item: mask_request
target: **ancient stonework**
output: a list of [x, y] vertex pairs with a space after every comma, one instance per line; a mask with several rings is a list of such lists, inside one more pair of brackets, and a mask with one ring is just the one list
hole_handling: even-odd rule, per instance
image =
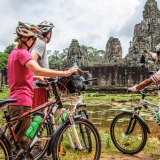
[[119, 62], [119, 61], [122, 57], [122, 49], [120, 41], [119, 42], [118, 38], [110, 37], [107, 43], [106, 48], [105, 60], [109, 62]]
[[[139, 62], [141, 56], [144, 55], [146, 59], [146, 67], [151, 67], [150, 64], [147, 64], [148, 60], [148, 53], [143, 53], [144, 49], [146, 50], [150, 50], [154, 51], [155, 50], [155, 46], [160, 43], [160, 10], [158, 9], [157, 2], [154, 0], [147, 0], [147, 1], [144, 7], [143, 15], [143, 19], [141, 22], [141, 23], [135, 25], [134, 30], [134, 35], [130, 44], [129, 52], [126, 57], [126, 61], [128, 66], [138, 66], [140, 65]], [[133, 61], [134, 58], [134, 63]]]
[[71, 64], [75, 61], [77, 62], [79, 67], [86, 66], [88, 66], [89, 61], [87, 49], [83, 46], [80, 46], [77, 40], [75, 39], [73, 39], [70, 46], [69, 47], [67, 59], [67, 66], [69, 67], [73, 65]]

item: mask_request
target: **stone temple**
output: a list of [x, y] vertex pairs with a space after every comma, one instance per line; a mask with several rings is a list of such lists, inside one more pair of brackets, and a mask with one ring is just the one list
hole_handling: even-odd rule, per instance
[[[88, 55], [87, 50], [84, 46], [79, 45], [78, 40], [73, 39], [69, 47], [67, 61], [65, 64], [63, 62], [63, 67], [71, 67], [74, 60], [78, 62], [78, 66], [84, 70], [85, 74], [84, 73], [85, 78], [97, 77], [98, 81], [92, 82], [92, 85], [100, 87], [126, 87], [134, 85], [139, 83], [150, 76], [150, 71], [155, 72], [157, 68], [156, 63], [148, 63], [149, 58], [147, 53], [144, 53], [144, 50], [150, 50], [154, 51], [155, 46], [160, 43], [160, 11], [155, 0], [147, 0], [144, 7], [143, 14], [143, 20], [139, 24], [135, 24], [133, 36], [132, 41], [128, 42], [130, 45], [128, 52], [125, 58], [122, 58], [122, 50], [121, 43], [118, 38], [110, 37], [106, 45], [106, 49], [104, 59], [100, 62], [90, 63]], [[142, 54], [145, 58], [145, 62], [141, 65], [140, 61]]]

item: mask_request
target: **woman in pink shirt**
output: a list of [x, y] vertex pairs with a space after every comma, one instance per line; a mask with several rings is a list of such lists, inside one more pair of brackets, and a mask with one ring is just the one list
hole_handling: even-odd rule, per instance
[[[18, 100], [19, 101], [8, 106], [8, 110], [11, 115], [11, 117], [16, 117], [29, 110], [31, 110], [33, 95], [33, 80], [39, 80], [44, 81], [43, 77], [67, 76], [70, 76], [73, 72], [77, 71], [77, 68], [73, 67], [70, 69], [66, 71], [58, 71], [42, 68], [33, 60], [31, 54], [28, 52], [31, 50], [35, 43], [37, 36], [41, 36], [41, 34], [40, 30], [33, 28], [27, 23], [19, 22], [17, 27], [16, 30], [17, 36], [14, 41], [18, 43], [17, 44], [15, 48], [10, 54], [8, 61], [8, 69], [9, 87], [10, 89], [9, 98], [13, 98]], [[14, 127], [15, 127], [15, 132], [19, 141], [20, 145], [22, 149], [26, 149], [27, 145], [28, 145], [30, 140], [25, 135], [25, 133], [29, 126], [31, 121], [31, 117], [27, 117], [16, 123]], [[33, 76], [33, 72], [37, 75], [39, 76]]]

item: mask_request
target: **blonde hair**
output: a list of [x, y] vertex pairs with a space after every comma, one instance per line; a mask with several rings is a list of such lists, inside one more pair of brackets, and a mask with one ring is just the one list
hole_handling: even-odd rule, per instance
[[21, 49], [23, 44], [22, 40], [23, 42], [24, 40], [24, 42], [28, 40], [28, 37], [20, 36], [22, 37], [17, 36], [14, 40], [14, 42], [18, 42], [17, 43], [15, 47], [15, 49]]

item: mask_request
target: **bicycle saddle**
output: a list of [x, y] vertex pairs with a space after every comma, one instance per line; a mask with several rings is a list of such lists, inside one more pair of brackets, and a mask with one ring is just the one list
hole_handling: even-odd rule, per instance
[[9, 103], [17, 102], [17, 100], [15, 99], [3, 99], [5, 100], [0, 100], [0, 106], [1, 108], [4, 104]]

